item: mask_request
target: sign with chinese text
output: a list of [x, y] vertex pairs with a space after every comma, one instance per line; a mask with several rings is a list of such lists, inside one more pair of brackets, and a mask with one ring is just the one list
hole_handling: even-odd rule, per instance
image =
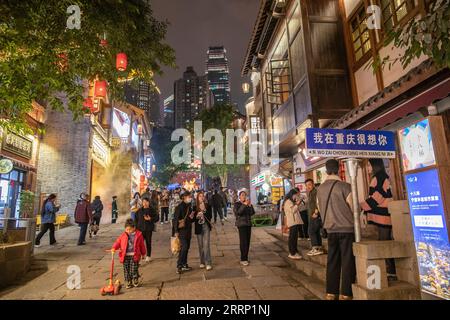
[[432, 140], [432, 137], [430, 129], [429, 120], [425, 119], [413, 125], [399, 131], [399, 142], [401, 150], [402, 159], [402, 163], [404, 171], [409, 171], [427, 167], [435, 164], [435, 157]]
[[4, 135], [2, 149], [31, 160], [33, 148], [33, 141], [29, 139], [9, 131]]
[[449, 283], [450, 275], [450, 248], [449, 239], [439, 178], [437, 168], [422, 172], [407, 174], [405, 176], [408, 199], [412, 221], [419, 269], [420, 281], [423, 290], [427, 292], [445, 299], [450, 299], [450, 287]]
[[306, 152], [308, 156], [319, 157], [346, 157], [369, 158], [395, 158], [395, 142], [394, 133], [390, 131], [345, 130], [337, 129], [306, 128]]
[[256, 116], [250, 116], [250, 125], [251, 133], [255, 134], [259, 134], [260, 132], [260, 118]]

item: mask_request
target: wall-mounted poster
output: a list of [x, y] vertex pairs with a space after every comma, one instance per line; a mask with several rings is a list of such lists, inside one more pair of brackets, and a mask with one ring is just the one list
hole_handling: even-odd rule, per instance
[[404, 171], [408, 171], [427, 167], [436, 164], [432, 141], [432, 137], [430, 129], [429, 120], [425, 119], [413, 125], [399, 131], [399, 139], [402, 156], [402, 163]]
[[437, 169], [433, 169], [422, 172], [407, 174], [405, 176], [414, 235], [421, 286], [424, 291], [445, 299], [450, 299], [450, 248], [449, 239], [439, 178]]

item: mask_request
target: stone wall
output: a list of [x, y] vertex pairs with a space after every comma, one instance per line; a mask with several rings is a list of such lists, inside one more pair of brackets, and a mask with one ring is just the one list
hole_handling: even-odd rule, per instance
[[72, 114], [68, 112], [65, 113], [49, 110], [47, 111], [46, 130], [39, 151], [39, 158], [37, 182], [37, 202], [41, 193], [56, 193], [61, 206], [60, 213], [67, 213], [73, 217], [75, 205], [80, 193], [83, 192], [89, 192], [90, 170], [91, 165], [90, 152], [90, 138], [92, 128], [89, 119], [83, 118], [78, 121], [73, 121]]

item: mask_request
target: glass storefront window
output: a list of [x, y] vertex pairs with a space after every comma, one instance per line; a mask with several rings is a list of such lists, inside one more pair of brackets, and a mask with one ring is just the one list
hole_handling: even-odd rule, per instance
[[25, 172], [17, 170], [12, 170], [9, 174], [5, 175], [1, 175], [0, 180], [0, 215], [3, 216], [6, 207], [11, 209], [11, 217], [19, 218], [19, 199], [20, 193], [23, 188], [23, 182], [25, 179]]

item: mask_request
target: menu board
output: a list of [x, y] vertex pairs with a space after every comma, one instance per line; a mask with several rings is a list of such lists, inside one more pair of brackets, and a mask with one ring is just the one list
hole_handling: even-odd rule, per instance
[[450, 299], [450, 248], [449, 239], [439, 178], [437, 168], [425, 171], [405, 175], [408, 198], [412, 220], [414, 236], [418, 261], [421, 286], [424, 291], [445, 299]]
[[429, 121], [430, 120], [426, 119], [399, 131], [399, 139], [402, 156], [401, 157], [404, 172], [427, 167], [436, 164]]

